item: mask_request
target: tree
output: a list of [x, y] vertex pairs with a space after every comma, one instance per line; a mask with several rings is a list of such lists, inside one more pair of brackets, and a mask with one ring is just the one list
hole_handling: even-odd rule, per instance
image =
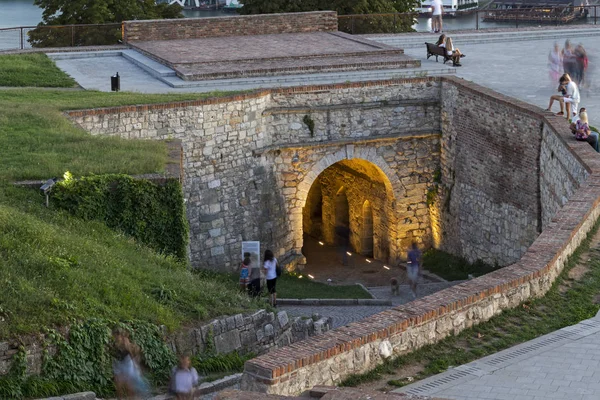
[[29, 42], [35, 47], [86, 45], [115, 44], [120, 38], [120, 27], [98, 26], [78, 27], [70, 29], [59, 29], [50, 27], [58, 25], [101, 24], [120, 23], [126, 20], [158, 19], [167, 18], [182, 18], [181, 7], [177, 4], [169, 5], [162, 3], [157, 5], [155, 0], [35, 0], [34, 4], [43, 9], [42, 21], [37, 28], [29, 32]]

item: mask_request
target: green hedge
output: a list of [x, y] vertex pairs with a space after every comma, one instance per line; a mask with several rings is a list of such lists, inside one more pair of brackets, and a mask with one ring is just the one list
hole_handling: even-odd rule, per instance
[[167, 179], [164, 185], [158, 185], [147, 180], [133, 178], [127, 175], [94, 175], [75, 180], [67, 173], [64, 180], [58, 183], [52, 193], [53, 205], [67, 210], [76, 216], [88, 220], [100, 220], [110, 227], [131, 236], [161, 253], [174, 256], [181, 260], [185, 260], [188, 238], [188, 226], [184, 206], [181, 184], [176, 179]]

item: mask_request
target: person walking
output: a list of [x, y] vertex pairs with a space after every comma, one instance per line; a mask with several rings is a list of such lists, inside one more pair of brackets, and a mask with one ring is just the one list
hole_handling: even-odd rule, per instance
[[442, 16], [443, 12], [443, 0], [431, 0], [432, 16], [432, 27], [433, 33], [437, 33], [442, 32], [443, 28]]
[[417, 286], [419, 275], [421, 263], [421, 253], [416, 243], [413, 241], [411, 248], [408, 252], [407, 259], [407, 276], [409, 280], [413, 299], [417, 299]]
[[277, 306], [276, 291], [277, 272], [278, 266], [278, 262], [271, 250], [266, 250], [264, 254], [264, 258], [263, 267], [265, 272], [266, 278], [266, 283], [269, 295], [269, 299], [271, 306], [275, 307]]
[[173, 368], [171, 376], [171, 382], [170, 389], [176, 396], [176, 400], [189, 400], [193, 399], [193, 388], [198, 384], [199, 378], [198, 374], [195, 368], [191, 366], [191, 362], [190, 357], [186, 355], [182, 355], [179, 360], [178, 366]]
[[558, 44], [559, 43], [555, 43], [553, 49], [548, 56], [549, 74], [552, 84], [558, 81], [563, 72], [563, 64], [562, 53]]

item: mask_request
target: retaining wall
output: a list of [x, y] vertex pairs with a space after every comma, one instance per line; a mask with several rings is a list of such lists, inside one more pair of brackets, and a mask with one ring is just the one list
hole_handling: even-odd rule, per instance
[[[290, 319], [285, 311], [276, 313], [260, 310], [254, 313], [245, 315], [241, 314], [215, 319], [209, 323], [196, 328], [188, 328], [165, 337], [165, 340], [175, 354], [199, 354], [209, 347], [217, 354], [228, 353], [236, 351], [242, 354], [252, 353], [263, 354], [275, 348], [279, 348], [315, 335], [323, 333], [329, 330], [331, 324], [329, 318], [321, 318], [317, 321], [297, 317]], [[44, 335], [20, 337], [19, 340], [0, 342], [0, 376], [8, 374], [14, 356], [18, 351], [19, 347], [23, 346], [26, 352], [27, 374], [40, 374], [44, 355]], [[55, 349], [51, 345], [48, 350], [52, 355]]]
[[185, 39], [193, 39], [226, 36], [239, 36], [273, 34], [311, 32], [318, 32], [337, 31], [337, 13], [333, 11], [318, 11], [312, 12], [270, 14], [201, 18], [189, 18], [154, 20], [124, 21], [123, 26], [124, 42]]
[[[514, 307], [528, 299], [544, 295], [562, 270], [568, 258], [585, 238], [600, 214], [600, 158], [588, 144], [577, 142], [572, 138], [565, 120], [542, 112], [538, 108], [493, 92], [474, 84], [452, 77], [443, 77], [444, 87], [453, 92], [468, 93], [471, 98], [496, 105], [488, 111], [493, 114], [498, 106], [504, 113], [507, 107], [519, 121], [528, 121], [528, 127], [538, 134], [544, 133], [545, 147], [555, 145], [554, 159], [558, 158], [565, 170], [553, 171], [556, 180], [567, 175], [574, 177], [566, 190], [573, 190], [569, 200], [551, 217], [547, 209], [547, 222], [544, 229], [518, 261], [511, 265], [486, 275], [446, 289], [429, 296], [378, 314], [254, 359], [247, 362], [242, 382], [242, 389], [276, 394], [295, 395], [316, 385], [334, 385], [349, 375], [369, 371], [391, 354], [399, 355], [438, 341], [488, 319], [506, 309]], [[546, 179], [550, 179], [549, 171], [553, 166], [549, 165], [537, 169], [546, 172]], [[541, 153], [542, 139], [534, 141]], [[541, 216], [542, 210], [536, 197], [537, 213]], [[551, 183], [552, 190], [559, 190], [559, 183]], [[462, 121], [467, 126], [478, 121]], [[460, 135], [461, 130], [452, 130], [453, 134]]]

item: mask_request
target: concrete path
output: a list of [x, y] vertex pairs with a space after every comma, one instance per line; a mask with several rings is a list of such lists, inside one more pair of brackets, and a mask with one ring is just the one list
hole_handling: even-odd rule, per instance
[[542, 400], [553, 399], [576, 400], [598, 400], [600, 396], [600, 317], [590, 319], [478, 360], [455, 368], [396, 390], [394, 392], [461, 400], [487, 399], [492, 400]]
[[[369, 306], [280, 306], [279, 308], [288, 312], [290, 316], [310, 317], [314, 314], [332, 318], [332, 327], [334, 328], [347, 325], [352, 322], [358, 321], [372, 315], [390, 308], [390, 306], [381, 306], [377, 305]], [[413, 298], [408, 285], [400, 285], [399, 290], [399, 295], [392, 295], [389, 286], [381, 287], [368, 287], [369, 292], [377, 299], [388, 299], [392, 300], [392, 306], [405, 304], [413, 300]], [[426, 283], [419, 285], [417, 289], [417, 298], [423, 297], [462, 282], [463, 281], [456, 281], [452, 282]]]

